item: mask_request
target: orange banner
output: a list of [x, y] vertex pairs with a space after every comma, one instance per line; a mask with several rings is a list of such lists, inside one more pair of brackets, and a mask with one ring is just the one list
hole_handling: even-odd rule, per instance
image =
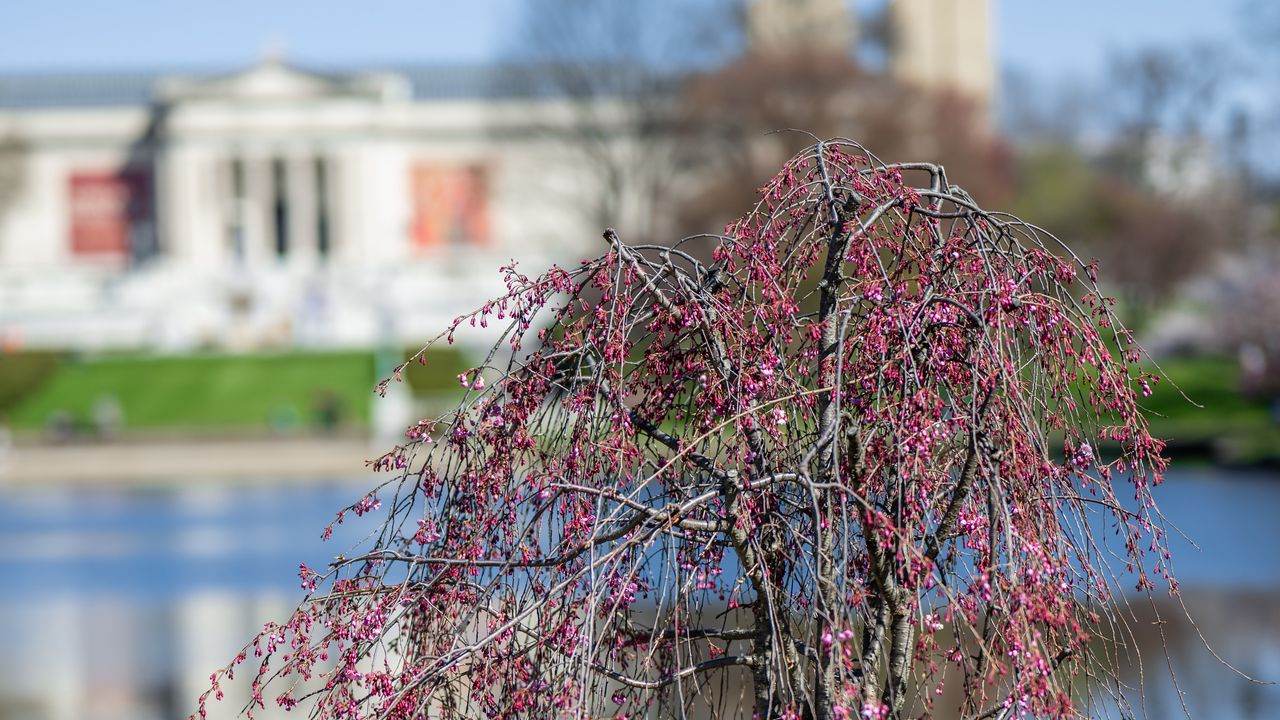
[[450, 245], [487, 245], [490, 239], [490, 228], [488, 212], [488, 171], [481, 165], [449, 166], [429, 164], [417, 164], [412, 169], [413, 216], [412, 239], [415, 248], [423, 250]]

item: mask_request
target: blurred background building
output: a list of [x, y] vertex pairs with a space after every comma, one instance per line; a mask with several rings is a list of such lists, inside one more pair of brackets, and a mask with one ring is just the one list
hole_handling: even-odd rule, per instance
[[[585, 193], [583, 168], [556, 160], [583, 130], [569, 106], [581, 97], [555, 83], [564, 63], [547, 59], [548, 72], [495, 65], [415, 68], [377, 72], [316, 72], [298, 69], [273, 55], [244, 70], [225, 74], [99, 73], [0, 76], [0, 134], [12, 147], [3, 160], [16, 187], [0, 215], [0, 342], [9, 348], [158, 349], [369, 346], [388, 335], [403, 345], [421, 341], [502, 288], [494, 267], [513, 257], [536, 267], [591, 252], [599, 231], [571, 208]], [[986, 115], [996, 88], [988, 2], [974, 0], [931, 9], [928, 1], [894, 3], [888, 13], [889, 73], [908, 84], [961, 93]], [[848, 56], [857, 41], [857, 16], [843, 0], [762, 0], [747, 5], [748, 53]], [[629, 137], [622, 105], [634, 89], [614, 81], [602, 65], [602, 90], [590, 98], [603, 113], [590, 121], [619, 133], [609, 143], [649, 142], [671, 146], [682, 129], [671, 123], [670, 137]], [[636, 58], [620, 58], [633, 73], [647, 72]]]
[[544, 201], [546, 191], [573, 178], [541, 175], [536, 193], [527, 183], [535, 168], [551, 167], [544, 142], [527, 131], [549, 100], [506, 86], [493, 68], [446, 68], [380, 73], [316, 73], [296, 69], [269, 57], [246, 71], [210, 76], [84, 74], [0, 78], [0, 134], [21, 139], [23, 190], [0, 217], [0, 336], [9, 347], [96, 349], [149, 347], [158, 349], [369, 346], [388, 333], [398, 342], [418, 342], [503, 287], [494, 268], [512, 256], [540, 264], [571, 254], [562, 239], [583, 237], [585, 229]]

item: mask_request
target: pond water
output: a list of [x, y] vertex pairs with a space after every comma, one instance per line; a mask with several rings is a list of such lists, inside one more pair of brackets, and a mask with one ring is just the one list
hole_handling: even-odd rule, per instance
[[[223, 663], [268, 619], [281, 617], [301, 595], [296, 574], [300, 562], [319, 567], [360, 539], [361, 527], [340, 526], [328, 544], [319, 535], [338, 509], [358, 498], [371, 482], [366, 478], [296, 485], [274, 483], [177, 486], [165, 489], [0, 488], [0, 718], [185, 718], [213, 668]], [[1178, 470], [1156, 494], [1162, 510], [1198, 547], [1177, 536], [1171, 542], [1187, 605], [1216, 651], [1247, 674], [1280, 680], [1280, 474]], [[1135, 605], [1135, 658], [1124, 677], [1146, 683], [1150, 718], [1179, 717], [1178, 692], [1169, 678], [1161, 645], [1168, 646], [1180, 687], [1196, 717], [1227, 720], [1280, 717], [1280, 690], [1242, 680], [1214, 659], [1176, 606], [1159, 608], [1166, 625], [1156, 625]], [[227, 702], [217, 710], [229, 716], [236, 708]]]

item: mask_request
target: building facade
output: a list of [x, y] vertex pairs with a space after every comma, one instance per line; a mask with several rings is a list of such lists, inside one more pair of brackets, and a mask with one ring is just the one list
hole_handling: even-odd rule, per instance
[[565, 111], [556, 101], [522, 94], [495, 71], [468, 69], [353, 75], [311, 74], [270, 59], [242, 73], [210, 77], [133, 76], [0, 78], [0, 140], [14, 193], [0, 210], [0, 343], [10, 347], [157, 348], [369, 345], [380, 341], [415, 342], [504, 288], [496, 267], [512, 259], [537, 267], [580, 254], [596, 235], [570, 205], [553, 200], [574, 195], [576, 174], [561, 141], [547, 131]]
[[[0, 348], [257, 348], [295, 345], [325, 347], [418, 343], [504, 288], [496, 268], [513, 259], [534, 270], [599, 252], [599, 220], [580, 208], [596, 188], [587, 153], [574, 152], [575, 102], [499, 68], [470, 67], [345, 74], [307, 72], [270, 58], [242, 72], [219, 76], [146, 74], [0, 77]], [[889, 68], [899, 79], [933, 88], [952, 87], [987, 105], [993, 90], [988, 0], [931, 3], [895, 0], [887, 11], [892, 30]], [[746, 16], [749, 40], [761, 47], [846, 48], [856, 40], [856, 19], [845, 0], [755, 0]], [[599, 133], [625, 145], [625, 130]]]

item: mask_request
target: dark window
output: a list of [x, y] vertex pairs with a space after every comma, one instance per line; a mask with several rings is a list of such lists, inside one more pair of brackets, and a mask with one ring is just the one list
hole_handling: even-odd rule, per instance
[[324, 158], [316, 158], [314, 168], [316, 207], [316, 233], [317, 251], [320, 257], [324, 258], [328, 256], [331, 248], [330, 211], [328, 185], [329, 187], [328, 167]]
[[285, 163], [281, 158], [272, 160], [274, 233], [275, 239], [275, 247], [277, 256], [282, 257], [288, 253], [289, 208], [288, 207]]
[[246, 193], [245, 184], [245, 171], [244, 162], [239, 158], [233, 158], [230, 163], [229, 171], [230, 179], [230, 202], [229, 207], [230, 217], [227, 227], [228, 241], [233, 257], [238, 260], [243, 259], [245, 255], [245, 247], [243, 213], [243, 205]]

